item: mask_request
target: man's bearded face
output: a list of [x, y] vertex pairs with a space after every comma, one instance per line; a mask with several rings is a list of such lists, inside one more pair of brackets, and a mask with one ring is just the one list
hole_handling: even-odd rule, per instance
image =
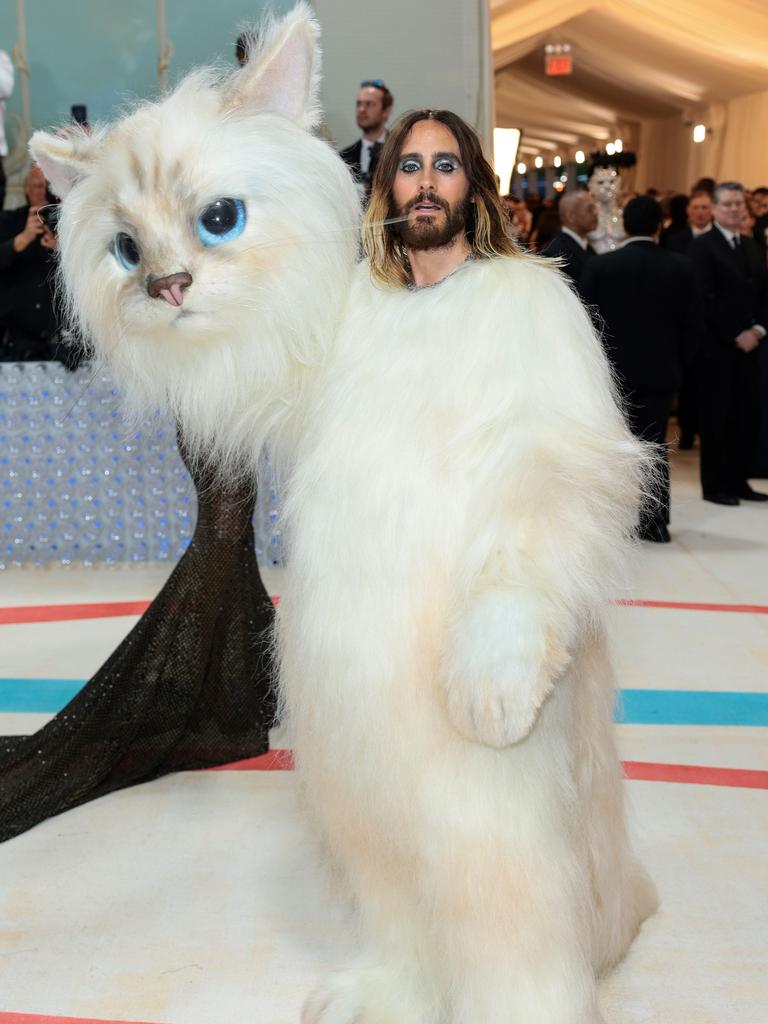
[[417, 251], [443, 247], [449, 244], [456, 235], [466, 230], [472, 213], [472, 203], [467, 197], [453, 205], [433, 192], [422, 192], [401, 207], [391, 206], [390, 217], [406, 216], [414, 212], [416, 216], [398, 224], [392, 225], [392, 230], [397, 233], [406, 247]]
[[469, 196], [470, 186], [461, 158], [460, 147], [452, 132], [439, 121], [428, 119], [416, 123], [404, 141], [399, 159], [399, 166], [394, 180], [389, 212], [392, 217], [402, 216], [408, 219], [391, 227], [408, 249], [416, 251], [444, 247], [464, 231], [471, 220], [472, 203]]

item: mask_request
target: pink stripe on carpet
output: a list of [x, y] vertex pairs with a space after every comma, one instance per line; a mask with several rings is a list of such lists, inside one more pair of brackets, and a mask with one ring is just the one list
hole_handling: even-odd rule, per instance
[[120, 1020], [107, 1020], [66, 1016], [67, 1017], [18, 1013], [7, 1013], [0, 1011], [0, 1024], [149, 1024], [149, 1022], [126, 1021]]

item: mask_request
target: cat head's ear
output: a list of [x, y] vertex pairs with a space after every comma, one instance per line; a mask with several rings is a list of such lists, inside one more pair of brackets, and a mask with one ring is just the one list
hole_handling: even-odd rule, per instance
[[279, 21], [265, 23], [258, 31], [258, 47], [252, 52], [246, 65], [236, 74], [233, 87], [226, 97], [226, 107], [242, 107], [279, 114], [307, 129], [315, 127], [320, 121], [319, 93], [320, 71], [319, 25], [308, 4], [302, 2], [296, 5], [289, 14]]
[[38, 131], [32, 135], [29, 145], [29, 149], [33, 159], [42, 169], [54, 193], [60, 198], [64, 198], [76, 182], [89, 175], [97, 147], [96, 139], [83, 131], [79, 132], [69, 130], [62, 134]]

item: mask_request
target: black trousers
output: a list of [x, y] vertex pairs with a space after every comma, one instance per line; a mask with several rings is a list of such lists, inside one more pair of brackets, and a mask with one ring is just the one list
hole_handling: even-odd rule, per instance
[[653, 524], [670, 524], [670, 483], [668, 453], [666, 442], [667, 427], [674, 392], [655, 392], [633, 391], [627, 398], [627, 416], [630, 429], [635, 436], [660, 447], [658, 473], [653, 498], [641, 512], [640, 525], [641, 530]]
[[695, 364], [692, 363], [683, 368], [683, 383], [677, 395], [677, 419], [681, 434], [681, 440], [692, 444], [699, 430], [698, 423], [698, 404], [696, 370]]
[[755, 466], [759, 431], [759, 416], [760, 366], [758, 350], [747, 354], [739, 350], [734, 343], [733, 348], [725, 347], [698, 360], [697, 371], [699, 390], [699, 419], [701, 443], [701, 480], [703, 492], [737, 494], [745, 485]]
[[758, 361], [760, 373], [758, 448], [756, 455], [756, 462], [751, 475], [762, 477], [768, 477], [768, 343], [762, 342], [758, 351]]

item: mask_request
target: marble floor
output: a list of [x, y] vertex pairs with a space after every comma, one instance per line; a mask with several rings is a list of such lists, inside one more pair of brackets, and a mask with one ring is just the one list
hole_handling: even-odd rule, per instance
[[[302, 998], [327, 968], [343, 963], [352, 934], [343, 906], [330, 894], [316, 868], [290, 771], [265, 771], [245, 769], [182, 773], [100, 799], [49, 821], [0, 847], [0, 1024], [90, 1021], [174, 1024], [297, 1024]], [[602, 984], [601, 999], [607, 1024], [766, 1024], [768, 1020], [768, 791], [768, 505], [725, 508], [700, 501], [695, 450], [673, 457], [672, 544], [641, 546], [630, 601], [611, 610], [613, 653], [623, 694], [623, 718], [617, 728], [636, 843], [659, 888], [662, 904], [619, 969]], [[31, 732], [47, 720], [65, 691], [92, 674], [137, 619], [132, 615], [30, 623], [14, 609], [149, 600], [158, 591], [170, 567], [147, 565], [120, 569], [31, 569], [0, 572], [0, 734]], [[280, 572], [265, 573], [270, 592], [280, 594]]]

